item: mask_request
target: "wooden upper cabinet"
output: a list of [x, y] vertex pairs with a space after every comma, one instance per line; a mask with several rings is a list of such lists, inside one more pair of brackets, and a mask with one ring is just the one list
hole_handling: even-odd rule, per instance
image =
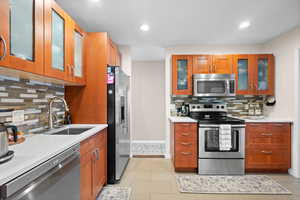
[[72, 66], [71, 61], [72, 63], [71, 53], [73, 33], [74, 22], [66, 12], [62, 10], [54, 0], [44, 0], [44, 23], [45, 31], [44, 29], [45, 37], [45, 65], [44, 67], [45, 71], [45, 75], [50, 77], [57, 78], [63, 80], [69, 80], [70, 73]]
[[194, 55], [193, 58], [193, 74], [207, 74], [211, 73], [222, 74], [231, 74], [233, 70], [232, 69], [232, 55]]
[[232, 55], [215, 55], [213, 56], [212, 73], [221, 74], [231, 74], [232, 72]]
[[253, 75], [254, 75], [253, 71], [254, 57], [250, 55], [234, 55], [233, 58], [233, 70], [236, 76], [236, 93], [240, 95], [252, 94], [256, 91], [254, 91], [253, 80]]
[[256, 94], [261, 95], [274, 95], [274, 80], [275, 76], [274, 71], [275, 73], [274, 64], [274, 56], [270, 54], [266, 54], [264, 55], [255, 55], [254, 70], [254, 85], [256, 92]]
[[248, 94], [255, 95], [274, 95], [274, 56], [270, 54], [265, 55], [254, 54], [250, 55], [234, 55], [233, 60], [234, 72], [236, 75], [236, 88], [237, 94], [242, 95]]
[[16, 0], [0, 0], [0, 22], [1, 26], [0, 33], [0, 66], [8, 67], [14, 69], [37, 74], [43, 74], [43, 1], [39, 0], [18, 1]]
[[211, 73], [212, 57], [209, 55], [196, 55], [198, 56], [193, 56], [193, 74], [206, 74]]
[[70, 54], [71, 64], [69, 76], [70, 80], [71, 81], [75, 83], [84, 85], [85, 83], [85, 71], [84, 56], [85, 38], [86, 34], [84, 30], [82, 29], [74, 22], [74, 25], [71, 33], [70, 34], [71, 38], [70, 45], [71, 43]]
[[193, 64], [193, 56], [179, 55], [173, 55], [172, 58], [172, 94], [175, 95], [192, 95], [192, 76], [193, 68], [192, 70]]

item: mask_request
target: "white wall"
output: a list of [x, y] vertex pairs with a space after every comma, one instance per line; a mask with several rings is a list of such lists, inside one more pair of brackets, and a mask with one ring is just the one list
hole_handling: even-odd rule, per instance
[[140, 62], [133, 62], [132, 74], [133, 80], [133, 93], [132, 91], [133, 99], [132, 103], [133, 105], [133, 131], [132, 129], [133, 140], [161, 141], [165, 141], [165, 126], [164, 122], [165, 114], [165, 100], [164, 81], [165, 77], [164, 72], [164, 61], [142, 61]]
[[289, 172], [295, 176], [300, 177], [300, 138], [299, 134], [300, 122], [300, 97], [299, 99], [300, 91], [300, 69], [299, 61], [300, 39], [300, 27], [297, 28], [274, 39], [268, 42], [264, 46], [265, 50], [270, 51], [275, 55], [276, 77], [275, 89], [277, 103], [274, 107], [268, 110], [269, 117], [274, 118], [285, 118], [294, 120], [294, 123], [292, 135], [292, 168]]

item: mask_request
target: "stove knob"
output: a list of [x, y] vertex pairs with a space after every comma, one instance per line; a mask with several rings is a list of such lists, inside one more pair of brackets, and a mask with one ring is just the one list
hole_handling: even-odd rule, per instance
[[220, 107], [223, 109], [226, 107], [222, 106]]
[[221, 106], [216, 106], [217, 109], [221, 108], [219, 107]]
[[192, 105], [192, 109], [195, 109], [197, 107], [193, 106]]
[[200, 106], [197, 106], [197, 109], [200, 109]]

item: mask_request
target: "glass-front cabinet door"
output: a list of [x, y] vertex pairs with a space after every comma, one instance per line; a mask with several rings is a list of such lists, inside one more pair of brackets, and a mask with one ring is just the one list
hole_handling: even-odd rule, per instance
[[252, 69], [251, 69], [253, 62], [253, 58], [251, 58], [251, 55], [235, 55], [233, 59], [234, 59], [234, 70], [236, 77], [236, 94], [241, 95], [248, 94], [252, 94], [254, 93], [253, 88], [254, 90], [252, 79]]
[[1, 25], [0, 32], [0, 65], [3, 66], [37, 74], [43, 74], [43, 35], [43, 1], [39, 0], [0, 0], [0, 21]]
[[254, 77], [254, 82], [256, 93], [260, 95], [274, 95], [274, 56], [272, 55], [267, 54], [265, 55], [256, 55], [255, 58], [255, 63], [254, 68], [255, 66], [254, 72], [255, 76]]
[[175, 95], [192, 95], [192, 63], [193, 57], [191, 56], [178, 56], [174, 55], [172, 58], [172, 94]]
[[73, 39], [72, 58], [72, 64], [71, 69], [72, 81], [80, 84], [84, 84], [85, 80], [84, 62], [83, 58], [84, 47], [84, 43], [85, 33], [79, 26], [75, 24], [74, 27], [72, 34], [73, 35]]
[[60, 8], [54, 0], [44, 0], [45, 8], [44, 12], [45, 28], [45, 75], [50, 77], [57, 78], [64, 80], [69, 80], [69, 74], [71, 70], [70, 46], [71, 38], [73, 38], [71, 34], [72, 22], [71, 18]]

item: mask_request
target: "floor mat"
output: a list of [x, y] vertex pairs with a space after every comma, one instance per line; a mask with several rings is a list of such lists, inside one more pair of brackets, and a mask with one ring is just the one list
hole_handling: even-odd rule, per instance
[[97, 199], [98, 200], [129, 200], [130, 198], [131, 192], [131, 188], [127, 187], [108, 186], [107, 186], [105, 187], [104, 187]]
[[291, 194], [291, 192], [269, 177], [262, 175], [256, 175], [234, 176], [210, 176], [192, 175], [186, 176], [188, 175], [177, 175], [176, 178], [177, 184], [180, 192], [185, 193], [200, 193], [223, 194]]

